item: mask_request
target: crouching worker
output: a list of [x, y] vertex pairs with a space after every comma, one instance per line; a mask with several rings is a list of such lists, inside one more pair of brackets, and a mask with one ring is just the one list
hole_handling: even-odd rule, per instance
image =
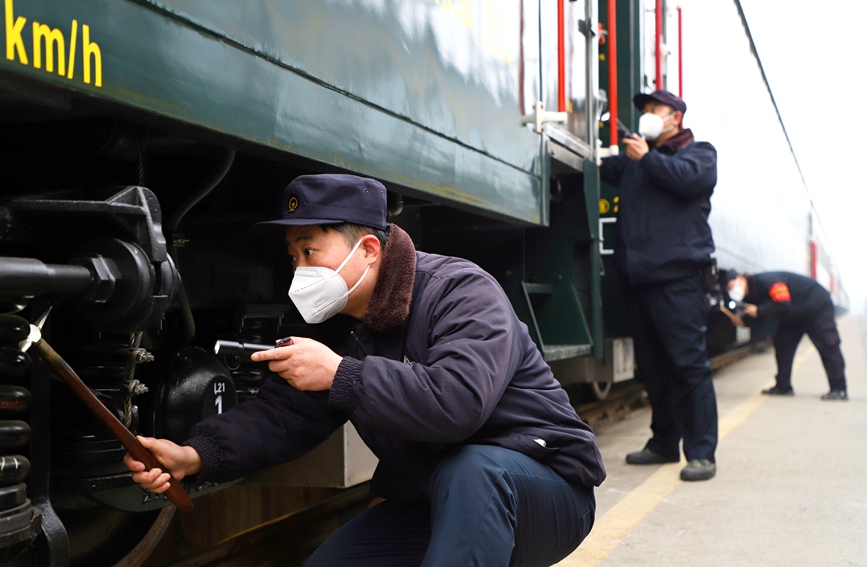
[[[723, 274], [723, 286], [732, 300], [739, 303], [744, 302], [744, 316], [752, 318], [773, 318], [778, 320], [774, 343], [777, 368], [776, 385], [761, 392], [766, 395], [785, 396], [794, 396], [791, 379], [794, 356], [798, 345], [804, 334], [808, 335], [820, 354], [831, 390], [820, 398], [824, 400], [848, 400], [844, 361], [840, 346], [840, 338], [836, 324], [833, 303], [828, 291], [813, 279], [794, 273], [779, 271], [751, 274], [739, 274], [732, 269]], [[742, 316], [733, 316], [734, 324], [745, 325]]]
[[[594, 489], [606, 476], [593, 431], [579, 418], [495, 279], [470, 261], [416, 251], [408, 233], [386, 221], [386, 189], [378, 181], [347, 175], [307, 175], [296, 178], [284, 191], [282, 219], [259, 224], [284, 237], [295, 274], [288, 293], [307, 323], [319, 323], [339, 313], [355, 318], [344, 337], [330, 345], [295, 336], [288, 345], [254, 354], [253, 361], [267, 361], [271, 374], [255, 399], [198, 423], [182, 446], [163, 439], [141, 438], [175, 479], [197, 474], [197, 481], [225, 481], [289, 461], [309, 451], [349, 420], [379, 460], [371, 485], [372, 493], [385, 499], [338, 529], [309, 559], [310, 566], [359, 565], [488, 565], [552, 565], [570, 554], [589, 533], [595, 518]], [[168, 472], [149, 470], [128, 455], [124, 460], [141, 486], [160, 494], [168, 488]]]

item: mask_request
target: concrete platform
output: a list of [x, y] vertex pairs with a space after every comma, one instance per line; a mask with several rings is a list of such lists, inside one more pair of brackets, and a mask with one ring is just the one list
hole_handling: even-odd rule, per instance
[[714, 379], [720, 417], [716, 478], [702, 482], [684, 482], [679, 479], [680, 464], [637, 466], [624, 464], [625, 453], [642, 448], [649, 436], [650, 408], [636, 411], [625, 420], [596, 431], [609, 477], [597, 491], [597, 516], [594, 530], [577, 551], [557, 565], [563, 567], [700, 566], [704, 567], [773, 566], [867, 566], [867, 317], [848, 315], [839, 319], [850, 400], [844, 403], [819, 400], [829, 387], [818, 353], [805, 336], [796, 355], [793, 377], [794, 398], [776, 398], [760, 395], [760, 389], [773, 385], [775, 368], [773, 348], [715, 372]]

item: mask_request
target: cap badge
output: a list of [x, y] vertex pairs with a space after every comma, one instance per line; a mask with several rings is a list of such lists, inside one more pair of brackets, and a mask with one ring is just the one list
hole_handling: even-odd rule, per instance
[[299, 204], [299, 200], [295, 195], [291, 195], [287, 201], [286, 210], [286, 214], [292, 213], [296, 210]]

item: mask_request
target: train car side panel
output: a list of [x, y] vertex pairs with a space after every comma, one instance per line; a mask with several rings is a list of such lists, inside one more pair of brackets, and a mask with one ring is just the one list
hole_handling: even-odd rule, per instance
[[[93, 108], [110, 101], [160, 119], [169, 119], [252, 144], [258, 148], [291, 153], [342, 168], [351, 169], [397, 183], [436, 200], [454, 202], [483, 213], [538, 224], [546, 218], [540, 190], [539, 136], [520, 124], [517, 61], [512, 53], [495, 56], [483, 45], [483, 30], [467, 28], [443, 7], [431, 3], [422, 21], [428, 33], [407, 55], [392, 47], [373, 26], [355, 28], [358, 46], [342, 31], [348, 23], [370, 20], [372, 7], [329, 16], [327, 3], [306, 5], [302, 14], [280, 11], [266, 3], [261, 10], [246, 8], [233, 28], [216, 28], [209, 10], [197, 20], [187, 20], [163, 6], [130, 2], [28, 3], [5, 0], [7, 58], [0, 63], [11, 74], [57, 85], [56, 106], [68, 106], [76, 93], [89, 95], [83, 103]], [[498, 33], [497, 40], [517, 50], [519, 39], [514, 14]], [[237, 29], [258, 30], [263, 19], [271, 24], [262, 28], [276, 43], [245, 41]], [[396, 35], [391, 45], [408, 45], [397, 20], [383, 28]], [[408, 64], [410, 55], [431, 63], [431, 72]], [[307, 22], [327, 20], [332, 24], [325, 34]], [[375, 60], [375, 69], [393, 69], [389, 76], [367, 72]], [[444, 41], [454, 29], [462, 30], [455, 42]], [[533, 84], [534, 67], [520, 75]], [[298, 59], [289, 58], [287, 49], [300, 49]], [[342, 54], [329, 59], [320, 55], [330, 52]], [[41, 32], [29, 32], [35, 22]]]

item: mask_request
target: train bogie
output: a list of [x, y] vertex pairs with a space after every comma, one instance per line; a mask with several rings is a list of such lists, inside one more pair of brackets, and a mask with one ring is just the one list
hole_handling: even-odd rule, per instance
[[267, 369], [241, 358], [213, 353], [216, 340], [268, 343], [284, 335], [310, 333], [285, 296], [291, 275], [281, 242], [255, 239], [248, 227], [274, 214], [283, 186], [300, 173], [344, 171], [377, 178], [389, 186], [389, 219], [405, 227], [422, 249], [465, 256], [489, 270], [504, 286], [550, 362], [602, 355], [596, 237], [596, 102], [592, 3], [523, 2], [411, 1], [300, 4], [94, 1], [83, 3], [4, 1], [6, 59], [0, 60], [0, 152], [4, 188], [0, 194], [0, 299], [7, 317], [2, 382], [30, 393], [32, 401], [25, 417], [34, 430], [22, 449], [33, 462], [17, 492], [30, 497], [18, 529], [0, 536], [6, 557], [49, 559], [57, 564], [107, 564], [127, 555], [160, 557], [181, 552], [168, 525], [208, 525], [186, 535], [198, 546], [304, 506], [368, 479], [375, 461], [351, 429], [344, 429], [304, 459], [234, 484], [195, 488], [193, 513], [171, 520], [169, 501], [135, 487], [121, 460], [126, 450], [52, 374], [37, 354], [22, 351], [15, 329], [50, 311], [42, 335], [77, 372], [106, 408], [133, 432], [182, 440], [193, 423], [254, 397]]

